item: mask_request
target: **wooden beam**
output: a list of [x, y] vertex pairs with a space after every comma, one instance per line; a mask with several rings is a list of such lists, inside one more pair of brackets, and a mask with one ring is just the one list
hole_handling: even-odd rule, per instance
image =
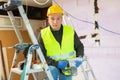
[[0, 40], [0, 53], [1, 59], [3, 70], [4, 79], [7, 80], [7, 75], [5, 67], [5, 63], [3, 54], [2, 47], [2, 42]]

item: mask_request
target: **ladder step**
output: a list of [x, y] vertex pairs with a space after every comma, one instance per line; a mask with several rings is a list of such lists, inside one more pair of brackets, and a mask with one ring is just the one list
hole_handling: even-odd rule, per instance
[[32, 73], [43, 72], [43, 70], [41, 69], [30, 69], [32, 70], [28, 71], [28, 74]]
[[11, 71], [12, 72], [20, 74], [23, 73], [21, 72], [23, 71], [18, 68], [12, 68]]
[[[89, 72], [93, 70], [91, 68], [88, 68], [84, 69], [85, 72]], [[80, 71], [83, 72], [83, 70]]]
[[92, 69], [88, 68], [89, 69], [85, 69], [85, 71], [92, 71]]
[[[45, 70], [41, 69], [31, 69], [27, 72], [28, 74], [32, 73], [43, 72]], [[21, 70], [18, 68], [12, 68], [11, 71], [18, 74], [21, 74], [23, 70]]]

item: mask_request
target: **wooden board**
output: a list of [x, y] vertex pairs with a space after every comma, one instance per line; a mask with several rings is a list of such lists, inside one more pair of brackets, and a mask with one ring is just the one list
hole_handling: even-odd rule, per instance
[[3, 47], [2, 50], [3, 50], [3, 54], [5, 65], [6, 73], [8, 79], [9, 76], [9, 70], [8, 61], [7, 52], [5, 47]]
[[3, 53], [2, 46], [2, 42], [0, 40], [0, 59], [1, 67], [0, 65], [1, 71], [1, 73], [0, 73], [3, 79], [3, 80], [7, 80], [7, 75], [5, 67], [5, 63]]

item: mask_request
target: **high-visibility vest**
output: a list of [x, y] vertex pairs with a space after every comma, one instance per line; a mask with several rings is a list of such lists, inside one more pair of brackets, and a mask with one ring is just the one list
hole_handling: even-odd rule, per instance
[[71, 58], [75, 57], [74, 48], [74, 31], [72, 27], [70, 26], [63, 26], [63, 32], [61, 45], [61, 47], [59, 43], [55, 38], [52, 33], [50, 29], [50, 27], [48, 27], [44, 28], [41, 32], [41, 36], [43, 40], [45, 48], [46, 48], [47, 56], [48, 56], [57, 61], [62, 60], [69, 58]]

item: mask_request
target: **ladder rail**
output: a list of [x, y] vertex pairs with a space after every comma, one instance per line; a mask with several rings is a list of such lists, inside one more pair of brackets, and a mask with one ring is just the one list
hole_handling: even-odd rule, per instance
[[85, 70], [83, 65], [81, 65], [81, 67], [84, 77], [85, 80], [89, 80], [88, 77], [88, 75]]
[[19, 30], [18, 29], [15, 19], [13, 15], [12, 11], [7, 11], [9, 17], [11, 22], [14, 27], [13, 26], [14, 29], [18, 39], [20, 43], [23, 43], [23, 39], [21, 34]]
[[91, 69], [90, 72], [94, 80], [97, 80], [95, 75], [90, 64], [89, 63], [87, 59], [86, 63], [89, 67]]
[[28, 53], [26, 61], [24, 65], [24, 68], [22, 74], [21, 80], [28, 80], [29, 75], [27, 74], [29, 74], [28, 71], [30, 71], [32, 59], [32, 52], [33, 54], [32, 50], [30, 53], [28, 50]]
[[[19, 54], [16, 50], [13, 58], [12, 65], [10, 70], [14, 67], [17, 61], [17, 59]], [[9, 76], [8, 80], [12, 80], [13, 74], [13, 72], [11, 70]]]
[[81, 69], [83, 70], [83, 74], [85, 78], [85, 80], [90, 80], [89, 77], [89, 73], [91, 73], [92, 77], [93, 80], [97, 80], [95, 75], [90, 64], [89, 63], [87, 56], [84, 56], [83, 59], [84, 64], [81, 65]]

